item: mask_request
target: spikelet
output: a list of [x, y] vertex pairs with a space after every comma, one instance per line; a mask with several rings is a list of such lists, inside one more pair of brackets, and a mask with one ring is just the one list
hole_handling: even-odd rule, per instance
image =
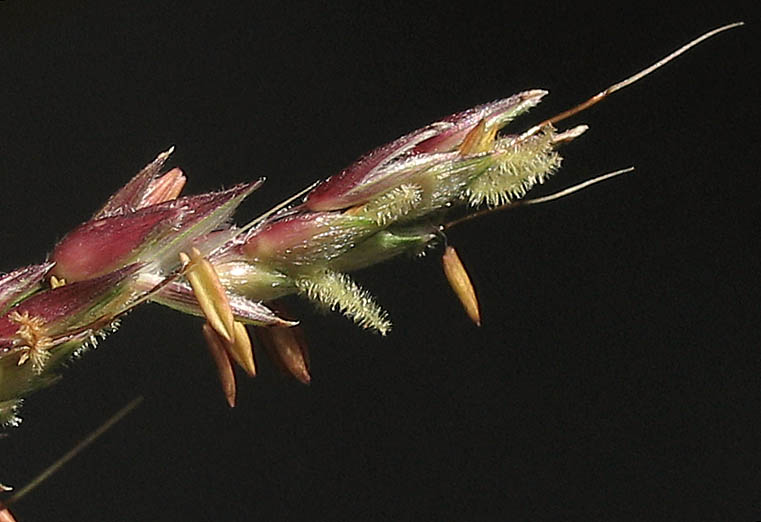
[[383, 226], [396, 221], [405, 216], [421, 202], [423, 192], [421, 187], [411, 184], [403, 184], [370, 201], [358, 210], [357, 215], [369, 218], [379, 225]]
[[375, 302], [372, 296], [351, 279], [348, 275], [328, 270], [309, 277], [298, 280], [296, 284], [300, 294], [315, 302], [323, 305], [334, 311], [339, 311], [351, 319], [361, 327], [376, 330], [384, 336], [392, 329], [386, 313]]
[[542, 183], [560, 167], [561, 158], [553, 148], [555, 132], [547, 131], [538, 134], [526, 140], [517, 142], [511, 138], [504, 138], [498, 142], [496, 151], [493, 156], [495, 163], [469, 184], [466, 193], [471, 206], [477, 206], [484, 203], [492, 208], [522, 197], [535, 185]]

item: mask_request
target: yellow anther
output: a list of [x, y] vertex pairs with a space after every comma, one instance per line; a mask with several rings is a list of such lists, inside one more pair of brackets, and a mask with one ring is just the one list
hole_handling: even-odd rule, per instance
[[285, 371], [304, 384], [310, 384], [311, 378], [308, 367], [308, 349], [300, 327], [256, 327], [257, 337], [268, 351], [273, 361]]
[[479, 305], [474, 289], [469, 276], [456, 251], [453, 247], [447, 245], [442, 260], [443, 268], [450, 285], [461, 302], [467, 314], [476, 325], [481, 326]]
[[51, 276], [49, 282], [52, 289], [55, 289], [63, 286], [66, 284], [66, 280], [64, 278], [60, 278], [60, 279], [55, 276]]
[[234, 323], [235, 337], [234, 341], [226, 345], [227, 350], [235, 361], [252, 377], [256, 375], [256, 369], [251, 341], [246, 328], [241, 322], [235, 321]]
[[181, 261], [186, 268], [185, 275], [191, 286], [201, 309], [208, 322], [221, 337], [229, 343], [233, 343], [235, 339], [234, 317], [224, 288], [212, 264], [204, 258], [198, 249], [192, 248], [190, 256], [184, 252], [179, 254]]
[[468, 132], [459, 148], [460, 153], [464, 155], [473, 155], [491, 150], [497, 133], [497, 127], [493, 125], [487, 129], [485, 120], [481, 119], [477, 125]]
[[234, 407], [236, 402], [236, 386], [235, 377], [229, 355], [226, 349], [224, 340], [220, 337], [215, 329], [208, 322], [204, 324], [202, 329], [207, 345], [217, 367], [218, 373], [224, 394], [230, 407]]

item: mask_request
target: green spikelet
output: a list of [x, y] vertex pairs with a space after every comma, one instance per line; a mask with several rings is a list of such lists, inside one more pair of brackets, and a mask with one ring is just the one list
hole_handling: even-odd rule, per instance
[[422, 188], [416, 185], [407, 184], [403, 184], [391, 190], [372, 200], [365, 205], [359, 215], [375, 221], [378, 225], [383, 226], [398, 220], [406, 215], [419, 204], [422, 198]]
[[542, 183], [557, 170], [561, 162], [561, 158], [553, 148], [554, 132], [548, 130], [516, 145], [510, 137], [499, 141], [493, 157], [495, 163], [470, 183], [466, 192], [471, 205], [476, 206], [484, 203], [489, 206], [498, 206], [523, 197], [534, 185]]
[[371, 295], [354, 282], [350, 277], [345, 274], [329, 271], [325, 271], [313, 276], [299, 280], [296, 285], [300, 293], [309, 299], [333, 310], [338, 310], [363, 328], [372, 328], [385, 335], [390, 331], [391, 325], [386, 313], [377, 305]]

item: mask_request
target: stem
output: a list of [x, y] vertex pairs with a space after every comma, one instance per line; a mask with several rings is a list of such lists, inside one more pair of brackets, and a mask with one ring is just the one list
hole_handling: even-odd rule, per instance
[[578, 105], [572, 108], [562, 112], [546, 120], [533, 127], [520, 136], [519, 140], [524, 139], [534, 134], [546, 126], [553, 125], [558, 122], [566, 119], [585, 110], [601, 101], [611, 94], [628, 86], [634, 83], [655, 71], [668, 63], [698, 44], [724, 31], [744, 25], [744, 22], [734, 22], [720, 27], [705, 33], [684, 45], [655, 63], [646, 68], [623, 80], [612, 85]]
[[132, 400], [114, 414], [100, 426], [75, 445], [75, 446], [39, 474], [27, 484], [16, 492], [5, 504], [9, 506], [17, 502], [57, 471], [71, 459], [91, 444], [128, 414], [134, 410], [143, 400], [144, 396], [138, 396]]

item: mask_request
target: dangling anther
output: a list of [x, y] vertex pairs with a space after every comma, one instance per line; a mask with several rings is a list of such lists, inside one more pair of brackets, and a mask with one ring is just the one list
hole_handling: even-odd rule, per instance
[[456, 251], [452, 246], [447, 246], [444, 254], [442, 258], [442, 263], [445, 274], [452, 288], [459, 299], [469, 317], [477, 326], [481, 326], [479, 304], [472, 284], [469, 276]]
[[193, 290], [200, 307], [209, 323], [219, 335], [229, 343], [233, 343], [235, 338], [234, 318], [227, 295], [212, 264], [204, 258], [198, 249], [192, 247], [190, 256], [183, 252], [179, 254], [181, 261], [185, 267], [185, 275]]
[[225, 347], [225, 342], [213, 327], [212, 328], [208, 322], [203, 325], [203, 334], [210, 352], [217, 367], [219, 377], [223, 392], [230, 407], [234, 407], [236, 403], [236, 384], [235, 377], [231, 362], [230, 357]]

